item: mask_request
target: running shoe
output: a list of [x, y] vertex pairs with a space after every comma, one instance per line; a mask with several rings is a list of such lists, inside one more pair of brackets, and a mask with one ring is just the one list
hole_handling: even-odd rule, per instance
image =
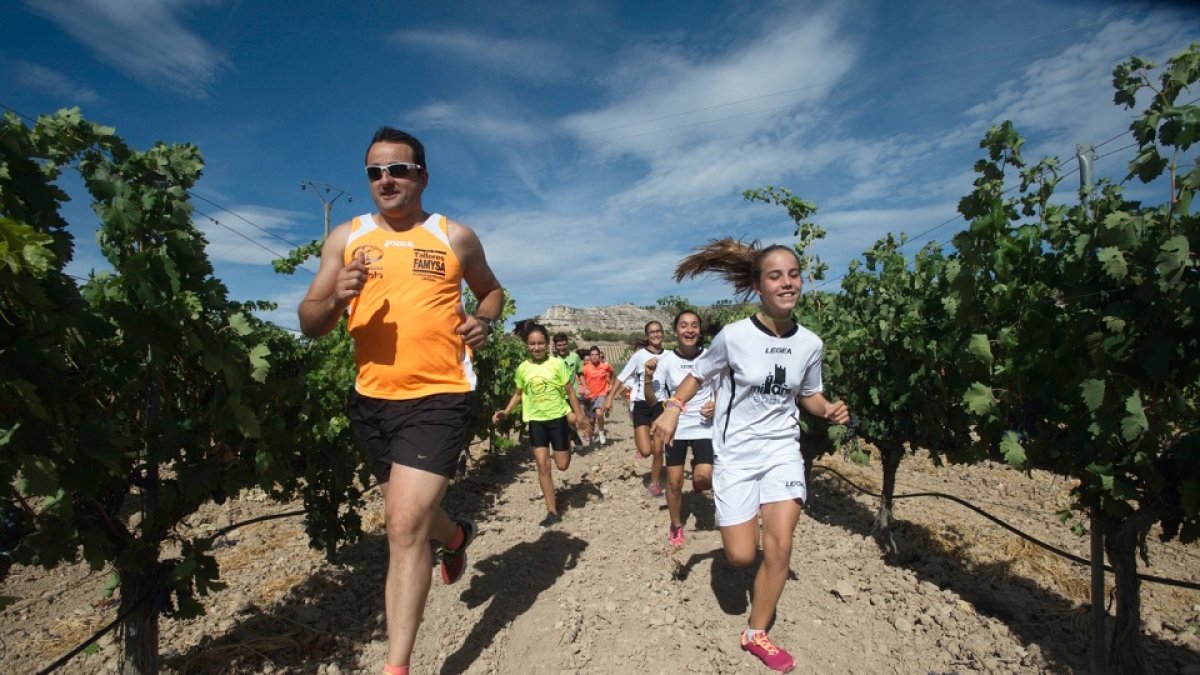
[[602, 430], [598, 435], [598, 441], [599, 445], [603, 446], [607, 444], [605, 433]]
[[774, 644], [764, 630], [755, 634], [754, 640], [747, 640], [743, 631], [741, 638], [742, 649], [752, 654], [761, 660], [770, 669], [784, 673], [791, 672], [795, 665], [793, 657], [786, 651]]
[[653, 497], [658, 498], [663, 496], [665, 492], [662, 486], [656, 483], [651, 483], [648, 488], [649, 494]]
[[546, 529], [558, 524], [561, 523], [561, 516], [556, 513], [548, 513], [538, 526], [542, 529]]
[[676, 547], [682, 547], [685, 542], [684, 530], [682, 525], [671, 525], [669, 529], [669, 535], [668, 537], [670, 544]]
[[466, 550], [477, 534], [477, 528], [474, 522], [468, 519], [453, 519], [457, 526], [462, 529], [464, 536], [462, 544], [457, 549], [451, 549], [445, 545], [440, 548], [440, 566], [443, 582], [448, 585], [454, 583], [461, 578], [466, 568], [467, 557]]

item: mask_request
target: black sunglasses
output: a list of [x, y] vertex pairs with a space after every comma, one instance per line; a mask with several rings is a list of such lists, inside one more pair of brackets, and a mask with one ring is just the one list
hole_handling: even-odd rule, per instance
[[384, 165], [368, 165], [364, 167], [369, 180], [373, 182], [381, 179], [385, 170], [392, 178], [404, 178], [409, 177], [412, 171], [420, 171], [423, 167], [419, 164], [404, 162], [397, 162]]

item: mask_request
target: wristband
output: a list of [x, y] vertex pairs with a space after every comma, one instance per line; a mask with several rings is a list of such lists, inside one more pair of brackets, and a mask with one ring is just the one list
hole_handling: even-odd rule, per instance
[[677, 397], [672, 397], [663, 402], [664, 409], [668, 408], [673, 402], [677, 407], [677, 408], [681, 413], [685, 411], [686, 407], [683, 401]]

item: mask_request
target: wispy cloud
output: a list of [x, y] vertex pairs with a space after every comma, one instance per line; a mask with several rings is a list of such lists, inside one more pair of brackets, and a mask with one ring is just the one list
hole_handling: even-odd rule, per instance
[[56, 70], [39, 64], [18, 60], [3, 62], [4, 68], [9, 74], [7, 79], [18, 87], [26, 88], [58, 98], [67, 99], [73, 104], [84, 103], [94, 103], [100, 100], [99, 94], [89, 86], [76, 81]]
[[572, 77], [574, 57], [563, 45], [532, 37], [512, 38], [459, 30], [436, 31], [420, 30], [397, 30], [390, 36], [392, 43], [404, 49], [435, 53], [440, 56], [460, 60], [472, 66], [500, 76], [507, 80], [519, 80], [526, 84], [540, 85], [560, 83]]
[[1186, 47], [1195, 37], [1196, 23], [1174, 21], [1166, 12], [1139, 19], [1125, 18], [1106, 24], [1088, 40], [1065, 47], [1058, 55], [1036, 61], [1026, 67], [1021, 78], [1003, 83], [992, 98], [966, 111], [969, 118], [990, 123], [1011, 119], [1019, 131], [1026, 133], [1036, 132], [1041, 136], [1043, 152], [1053, 153], [1072, 148], [1079, 142], [1101, 142], [1127, 129], [1132, 114], [1114, 105], [1111, 73], [1116, 64], [1134, 54], [1153, 59], [1162, 59]]
[[189, 5], [212, 4], [205, 0], [24, 0], [29, 11], [46, 17], [93, 51], [98, 58], [146, 84], [171, 89], [193, 98], [204, 98], [219, 72], [231, 66], [227, 58], [185, 26], [181, 15]]
[[757, 31], [748, 31], [738, 41], [715, 53], [710, 45], [681, 45], [665, 50], [662, 45], [636, 45], [614, 59], [608, 82], [610, 104], [566, 117], [560, 125], [600, 158], [623, 156], [642, 162], [646, 170], [633, 186], [607, 201], [610, 209], [670, 207], [716, 197], [728, 198], [744, 188], [816, 171], [831, 158], [814, 153], [823, 114], [821, 108], [833, 87], [851, 68], [858, 54], [853, 41], [841, 33], [837, 10], [811, 10], [802, 22], [763, 20]]
[[565, 118], [562, 125], [577, 134], [581, 142], [594, 146], [598, 151], [628, 153], [654, 160], [655, 156], [647, 152], [646, 135], [653, 135], [654, 144], [683, 143], [730, 133], [746, 133], [773, 129], [781, 122], [795, 121], [795, 113], [822, 101], [841, 76], [853, 65], [856, 49], [844, 35], [839, 35], [837, 14], [818, 11], [801, 23], [784, 22], [766, 26], [761, 34], [748, 33], [743, 40], [722, 52], [712, 53], [712, 45], [682, 46], [664, 51], [662, 45], [636, 45], [612, 64], [613, 76], [608, 79], [612, 104]]
[[528, 142], [537, 140], [540, 136], [537, 126], [524, 119], [513, 109], [507, 116], [500, 112], [501, 104], [485, 106], [445, 101], [438, 101], [425, 104], [404, 114], [405, 123], [426, 129], [453, 129], [458, 132], [486, 139], [503, 139], [509, 142]]
[[206, 251], [212, 261], [257, 265], [270, 265], [273, 260], [286, 254], [292, 247], [288, 242], [305, 243], [288, 234], [294, 224], [311, 221], [311, 215], [307, 213], [248, 205], [229, 207], [229, 212], [207, 207], [198, 209], [193, 221], [209, 241]]

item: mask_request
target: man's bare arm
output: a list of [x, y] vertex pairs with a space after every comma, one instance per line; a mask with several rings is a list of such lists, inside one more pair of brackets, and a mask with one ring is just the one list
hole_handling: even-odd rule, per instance
[[348, 265], [343, 263], [343, 253], [348, 239], [350, 223], [344, 223], [333, 230], [323, 245], [319, 269], [299, 307], [299, 319], [301, 331], [309, 338], [320, 337], [330, 332], [336, 325], [342, 314], [353, 299], [359, 295], [366, 281], [367, 269], [364, 259], [357, 258]]
[[[448, 232], [451, 245], [462, 266], [465, 281], [478, 300], [476, 315], [490, 319], [498, 319], [503, 309], [503, 290], [488, 263], [482, 244], [472, 229], [454, 221], [448, 221]], [[469, 346], [477, 347], [485, 340], [490, 331], [488, 326], [474, 317], [467, 317], [458, 330]]]

